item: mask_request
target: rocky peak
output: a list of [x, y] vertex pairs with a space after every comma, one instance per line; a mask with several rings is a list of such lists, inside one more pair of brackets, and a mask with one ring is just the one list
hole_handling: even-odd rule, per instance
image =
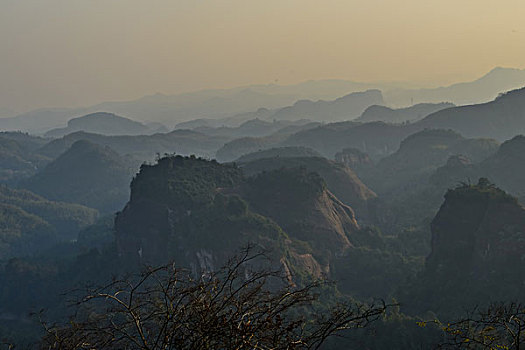
[[[515, 198], [507, 194], [492, 184], [486, 178], [481, 178], [476, 185], [463, 184], [445, 194], [445, 201], [431, 224], [432, 236], [432, 252], [427, 261], [427, 267], [428, 271], [452, 273], [473, 274], [485, 277], [492, 270], [498, 270], [502, 262], [514, 259], [520, 260], [525, 253], [525, 208], [520, 205]], [[487, 271], [486, 266], [491, 266]]]

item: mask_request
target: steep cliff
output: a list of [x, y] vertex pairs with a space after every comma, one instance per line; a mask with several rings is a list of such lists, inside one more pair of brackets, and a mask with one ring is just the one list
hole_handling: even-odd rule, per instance
[[459, 311], [459, 304], [463, 309], [498, 300], [519, 300], [525, 297], [523, 286], [525, 279], [525, 269], [522, 262], [525, 257], [525, 208], [518, 203], [516, 199], [493, 185], [484, 177], [475, 185], [464, 184], [446, 193], [444, 202], [431, 224], [432, 238], [432, 252], [428, 257], [423, 272], [410, 288], [406, 290], [400, 301], [412, 300], [412, 308], [417, 311], [432, 310], [436, 312], [452, 314]]
[[376, 198], [376, 194], [366, 186], [350, 168], [342, 164], [320, 157], [268, 157], [241, 164], [242, 168], [247, 175], [252, 175], [267, 171], [275, 170], [283, 168], [294, 168], [303, 167], [309, 172], [314, 172], [320, 175], [326, 184], [328, 190], [344, 203], [356, 211], [357, 215], [360, 220], [367, 220], [369, 216], [368, 210], [369, 202]]
[[117, 247], [121, 258], [144, 262], [156, 263], [173, 259], [179, 264], [191, 268], [197, 274], [216, 269], [230, 256], [243, 246], [251, 242], [269, 251], [272, 258], [293, 275], [307, 273], [318, 277], [329, 273], [331, 257], [341, 253], [353, 244], [352, 234], [358, 232], [359, 228], [351, 208], [343, 204], [327, 190], [323, 180], [317, 175], [302, 169], [282, 169], [265, 173], [250, 179], [245, 179], [241, 170], [234, 165], [226, 165], [191, 157], [172, 156], [160, 159], [156, 165], [143, 165], [131, 186], [131, 199], [124, 209], [117, 215], [115, 223]]

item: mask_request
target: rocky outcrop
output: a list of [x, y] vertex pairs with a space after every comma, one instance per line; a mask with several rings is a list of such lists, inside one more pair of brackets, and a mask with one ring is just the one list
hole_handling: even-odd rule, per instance
[[[476, 274], [481, 278], [485, 278], [501, 267], [500, 263], [504, 260], [521, 259], [525, 254], [525, 208], [519, 204], [515, 198], [507, 194], [482, 178], [477, 185], [463, 185], [446, 193], [445, 202], [431, 224], [432, 236], [432, 252], [427, 261], [427, 269], [434, 271], [458, 271], [466, 275]], [[486, 270], [487, 265], [491, 267]]]
[[250, 181], [243, 191], [249, 202], [256, 212], [271, 218], [293, 238], [310, 243], [315, 251], [336, 254], [341, 252], [352, 245], [352, 234], [358, 232], [359, 228], [353, 210], [337, 199], [327, 188], [320, 176], [314, 173], [309, 173], [303, 168], [283, 169], [262, 173]]
[[342, 164], [320, 157], [268, 157], [270, 158], [260, 159], [241, 164], [243, 171], [248, 175], [253, 175], [268, 171], [277, 170], [283, 168], [294, 168], [303, 167], [309, 172], [314, 172], [320, 175], [326, 184], [328, 190], [336, 196], [341, 201], [355, 210], [359, 219], [366, 221], [369, 216], [369, 202], [378, 196], [366, 186], [354, 172], [352, 169]]
[[243, 246], [249, 243], [258, 245], [270, 252], [274, 262], [293, 275], [300, 272], [319, 277], [329, 274], [331, 259], [353, 245], [352, 235], [360, 230], [352, 209], [341, 202], [329, 191], [320, 176], [302, 169], [281, 169], [264, 173], [254, 178], [244, 179], [241, 170], [234, 165], [227, 165], [190, 157], [173, 156], [160, 159], [156, 165], [143, 165], [140, 172], [131, 183], [131, 200], [116, 217], [115, 224], [117, 249], [122, 259], [137, 261], [143, 263], [161, 263], [171, 260], [190, 269], [197, 275], [205, 273], [222, 266], [226, 260]]
[[346, 148], [341, 151], [335, 154], [335, 161], [345, 165], [351, 169], [357, 171], [370, 168], [373, 164], [373, 163], [369, 156], [365, 153], [355, 148]]
[[525, 269], [522, 262], [525, 257], [525, 208], [514, 198], [492, 184], [486, 178], [481, 178], [476, 185], [463, 184], [447, 192], [444, 202], [431, 224], [432, 237], [430, 254], [427, 258], [424, 269], [411, 285], [400, 293], [400, 302], [408, 305], [407, 312], [422, 312], [431, 310], [440, 315], [453, 315], [476, 306], [502, 300], [522, 300], [525, 296], [523, 285], [525, 280]]
[[388, 107], [377, 105], [371, 106], [365, 110], [361, 116], [356, 120], [362, 122], [366, 122], [381, 121], [389, 123], [400, 123], [417, 121], [427, 116], [432, 113], [448, 108], [455, 107], [455, 105], [451, 103], [438, 103], [434, 104], [430, 103], [421, 103], [406, 108], [394, 109]]

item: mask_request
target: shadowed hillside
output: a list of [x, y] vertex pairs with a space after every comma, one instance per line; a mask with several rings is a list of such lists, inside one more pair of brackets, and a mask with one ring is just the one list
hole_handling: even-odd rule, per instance
[[71, 133], [80, 131], [104, 135], [138, 135], [154, 133], [157, 130], [152, 130], [144, 124], [111, 113], [103, 112], [98, 112], [75, 118], [69, 120], [67, 127], [55, 129], [46, 132], [45, 136], [57, 138]]
[[21, 183], [22, 186], [49, 199], [82, 204], [99, 210], [104, 213], [116, 211], [121, 208], [129, 196], [129, 183], [135, 171], [132, 165], [108, 147], [102, 146], [83, 140], [76, 142], [64, 153], [35, 175]]
[[435, 104], [425, 103], [421, 103], [410, 107], [398, 109], [393, 109], [385, 106], [375, 105], [366, 109], [360, 117], [356, 119], [356, 121], [363, 122], [369, 122], [380, 121], [388, 123], [396, 123], [413, 122], [422, 119], [432, 113], [448, 108], [454, 107], [454, 104], [448, 103], [439, 103]]
[[366, 220], [368, 217], [368, 202], [376, 197], [375, 193], [368, 188], [357, 176], [351, 169], [341, 164], [326, 159], [321, 157], [308, 157], [271, 157], [258, 159], [240, 164], [243, 170], [248, 176], [268, 171], [284, 168], [298, 168], [302, 167], [309, 172], [314, 172], [320, 175], [326, 183], [328, 189], [341, 201], [356, 210], [358, 218]]

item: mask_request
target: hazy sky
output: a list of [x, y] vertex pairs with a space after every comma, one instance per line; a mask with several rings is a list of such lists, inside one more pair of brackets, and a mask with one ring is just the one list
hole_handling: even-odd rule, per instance
[[0, 107], [23, 111], [39, 107], [88, 105], [107, 100], [130, 99], [157, 92], [174, 93], [212, 87], [230, 87], [254, 83], [293, 83], [311, 79], [336, 78], [360, 81], [414, 81], [440, 84], [474, 79], [496, 66], [525, 68], [525, 0], [0, 0]]

